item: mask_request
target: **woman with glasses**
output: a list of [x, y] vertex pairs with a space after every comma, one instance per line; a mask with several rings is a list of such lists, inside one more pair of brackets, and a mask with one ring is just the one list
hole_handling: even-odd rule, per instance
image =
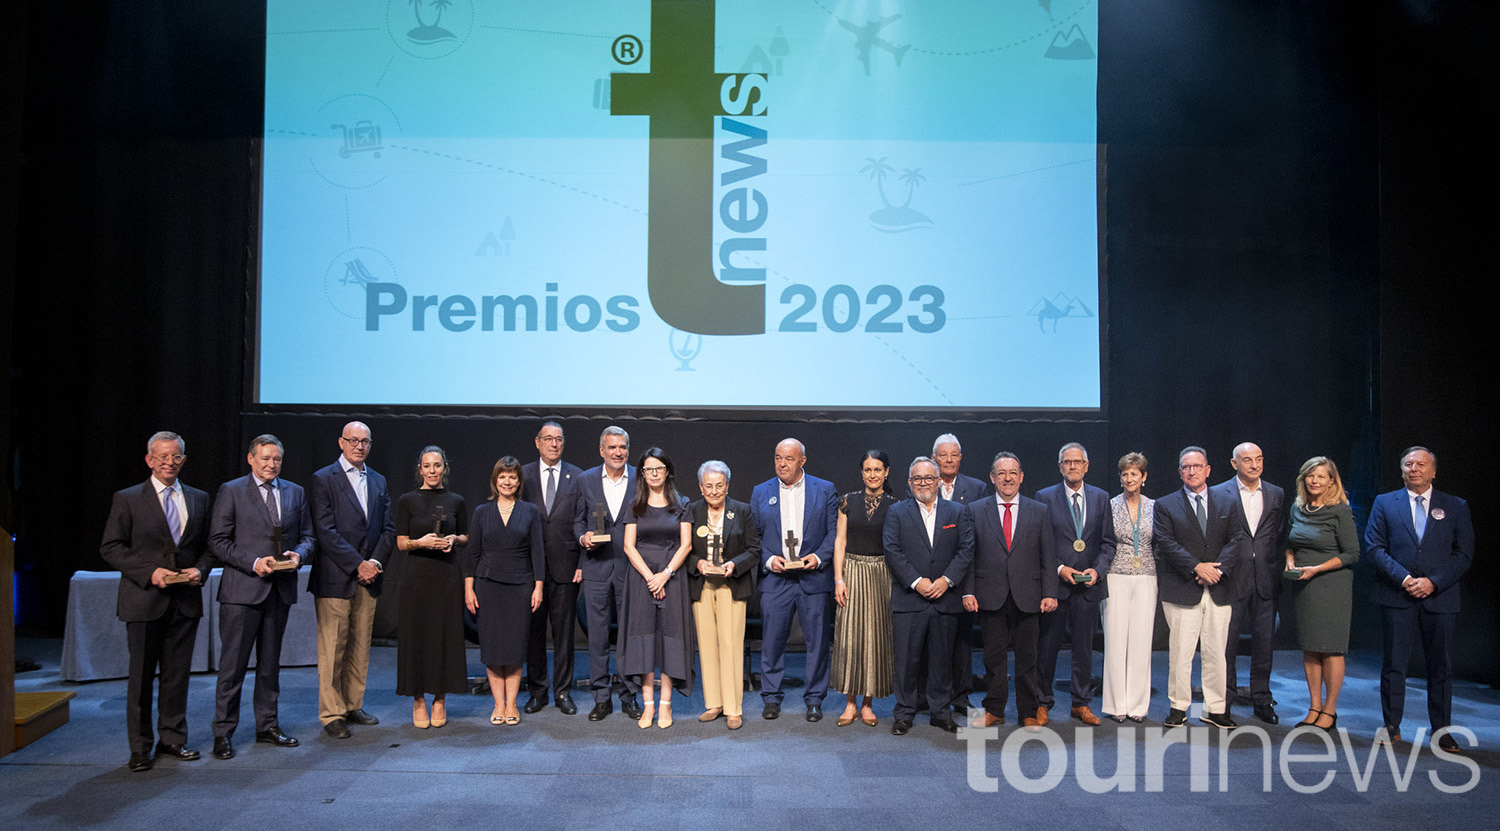
[[724, 715], [730, 730], [742, 727], [744, 641], [747, 603], [754, 591], [754, 577], [760, 554], [760, 537], [748, 504], [728, 498], [730, 468], [721, 461], [708, 461], [699, 467], [698, 482], [703, 498], [690, 504], [687, 515], [693, 529], [688, 564], [689, 591], [696, 628], [705, 710], [698, 719], [706, 723]]
[[[659, 729], [672, 726], [671, 698], [674, 685], [684, 695], [690, 695], [693, 651], [692, 612], [686, 575], [678, 576], [690, 552], [691, 526], [685, 500], [676, 492], [672, 462], [662, 449], [653, 446], [642, 453], [637, 464], [639, 480], [634, 504], [625, 512], [623, 549], [631, 567], [627, 572], [620, 614], [619, 668], [632, 692], [639, 689], [644, 700], [638, 727], [649, 728], [655, 718]], [[656, 717], [655, 683], [658, 669], [661, 675], [660, 717]]]
[[1309, 715], [1298, 724], [1333, 731], [1337, 723], [1337, 702], [1344, 677], [1352, 610], [1353, 573], [1351, 568], [1359, 557], [1359, 543], [1352, 512], [1335, 464], [1329, 458], [1320, 456], [1307, 460], [1299, 471], [1285, 555], [1288, 577], [1296, 576], [1291, 584], [1305, 674], [1310, 696]]
[[490, 480], [491, 499], [476, 509], [469, 524], [471, 540], [461, 564], [464, 576], [466, 606], [477, 618], [481, 658], [486, 670], [495, 704], [489, 722], [498, 725], [516, 725], [520, 719], [516, 702], [527, 651], [531, 614], [540, 606], [543, 594], [544, 558], [542, 514], [538, 507], [520, 498], [524, 479], [520, 461], [508, 455], [495, 463]]
[[890, 464], [887, 454], [880, 450], [868, 450], [861, 459], [862, 490], [846, 494], [840, 498], [834, 553], [835, 599], [837, 606], [832, 655], [831, 687], [846, 694], [846, 706], [836, 725], [849, 726], [857, 717], [867, 726], [876, 726], [878, 722], [872, 708], [873, 700], [893, 694], [894, 649], [891, 603], [892, 582], [884, 556], [883, 529], [887, 512], [896, 501], [888, 480]]
[[[396, 503], [395, 522], [398, 548], [407, 553], [399, 587], [397, 695], [413, 697], [412, 723], [418, 728], [443, 727], [447, 721], [445, 694], [468, 692], [463, 621], [464, 582], [455, 559], [455, 548], [468, 545], [468, 515], [463, 497], [446, 489], [450, 472], [445, 452], [436, 445], [422, 449], [417, 470], [419, 489], [402, 495]], [[424, 696], [434, 696], [430, 717]]]

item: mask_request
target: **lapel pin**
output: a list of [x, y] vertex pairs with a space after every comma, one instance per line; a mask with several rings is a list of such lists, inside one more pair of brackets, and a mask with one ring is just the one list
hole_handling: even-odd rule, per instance
[[773, 505], [777, 504], [777, 497], [773, 496], [769, 500], [768, 504]]
[[1445, 518], [1445, 511], [1440, 508], [1431, 510], [1430, 515], [1432, 519], [1440, 521]]

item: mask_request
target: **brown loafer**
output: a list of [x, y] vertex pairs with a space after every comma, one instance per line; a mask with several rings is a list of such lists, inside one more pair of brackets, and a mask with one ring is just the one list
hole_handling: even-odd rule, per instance
[[714, 708], [703, 712], [697, 719], [701, 722], [710, 722], [716, 720], [722, 713], [722, 708]]
[[1082, 707], [1075, 707], [1071, 709], [1071, 716], [1090, 726], [1097, 726], [1101, 724], [1101, 720], [1091, 710], [1087, 705]]
[[729, 730], [736, 730], [740, 729], [743, 723], [743, 720], [741, 716], [732, 715], [727, 717], [727, 725]]
[[1036, 732], [1040, 730], [1038, 719], [1029, 717], [1022, 719], [1022, 727], [1029, 732]]
[[973, 720], [974, 725], [980, 727], [988, 727], [1005, 724], [1005, 719], [1001, 716], [997, 716], [986, 711], [979, 719]]
[[1049, 722], [1049, 716], [1048, 709], [1044, 707], [1037, 707], [1035, 720], [1038, 726], [1046, 726]]

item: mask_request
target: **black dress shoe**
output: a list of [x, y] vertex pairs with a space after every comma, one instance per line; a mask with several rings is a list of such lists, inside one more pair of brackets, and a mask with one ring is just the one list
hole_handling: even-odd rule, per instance
[[143, 753], [131, 753], [128, 765], [128, 769], [133, 772], [141, 772], [150, 770], [152, 767], [152, 758], [149, 754]]
[[906, 735], [910, 730], [912, 726], [912, 722], [908, 720], [903, 720], [899, 719], [894, 722], [891, 730], [892, 734], [897, 736]]
[[[341, 718], [336, 718], [324, 725], [323, 730], [329, 737], [337, 739], [346, 739], [351, 737], [351, 731], [349, 730], [345, 719]], [[257, 735], [257, 741], [261, 741], [260, 735]]]
[[1228, 711], [1221, 713], [1214, 713], [1204, 712], [1199, 719], [1204, 723], [1226, 730], [1233, 730], [1238, 727], [1237, 723], [1233, 720]]
[[345, 717], [346, 722], [352, 724], [368, 726], [379, 724], [379, 719], [371, 714], [361, 709], [355, 709], [347, 713]]
[[942, 719], [935, 717], [930, 720], [932, 725], [949, 733], [956, 733], [958, 729], [958, 724], [950, 715], [948, 718]]
[[1272, 705], [1268, 702], [1254, 704], [1254, 715], [1260, 720], [1269, 724], [1279, 724], [1279, 718]]
[[623, 713], [633, 720], [639, 720], [643, 712], [642, 708], [633, 695], [621, 695], [621, 709]]
[[1186, 711], [1173, 708], [1169, 710], [1169, 714], [1163, 721], [1164, 726], [1171, 728], [1185, 725], [1186, 721]]
[[1438, 741], [1438, 749], [1447, 753], [1454, 754], [1462, 754], [1464, 751], [1451, 734], [1444, 734]]
[[569, 695], [559, 695], [556, 699], [556, 706], [564, 715], [574, 715], [577, 711], [577, 707]]
[[534, 714], [539, 712], [545, 707], [548, 702], [548, 698], [545, 692], [539, 695], [535, 694], [532, 695], [523, 709], [526, 714]]
[[234, 755], [234, 749], [230, 737], [226, 736], [215, 737], [213, 750], [211, 754], [214, 758], [224, 760], [231, 759]]
[[589, 721], [596, 722], [601, 721], [613, 712], [613, 706], [611, 701], [608, 700], [596, 703], [590, 712], [587, 717]]
[[763, 710], [763, 719], [768, 720], [774, 720], [779, 717], [781, 707], [779, 703], [775, 702], [765, 703]]
[[286, 734], [278, 727], [273, 727], [267, 730], [256, 733], [256, 742], [270, 744], [281, 747], [295, 747], [299, 745], [298, 740]]
[[183, 761], [195, 761], [201, 758], [199, 751], [187, 748], [181, 744], [169, 744], [158, 742], [155, 747], [155, 754], [159, 757], [167, 757]]
[[823, 716], [822, 710], [820, 705], [810, 705], [807, 710], [805, 717], [807, 722], [820, 722]]

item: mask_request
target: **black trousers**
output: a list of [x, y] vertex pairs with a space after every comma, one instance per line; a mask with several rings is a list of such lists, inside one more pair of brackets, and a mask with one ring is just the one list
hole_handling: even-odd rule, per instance
[[1054, 705], [1053, 682], [1065, 627], [1069, 631], [1071, 647], [1071, 707], [1088, 706], [1091, 702], [1093, 671], [1093, 642], [1100, 623], [1100, 602], [1088, 599], [1082, 591], [1074, 591], [1065, 586], [1059, 593], [1058, 608], [1041, 619], [1038, 651], [1039, 699], [1041, 705], [1050, 708]]
[[1231, 688], [1238, 686], [1237, 655], [1240, 636], [1248, 629], [1251, 635], [1251, 654], [1249, 686], [1255, 704], [1271, 704], [1270, 678], [1272, 667], [1277, 605], [1277, 597], [1265, 598], [1253, 591], [1250, 596], [1233, 604], [1226, 651], [1226, 679]]
[[[894, 683], [896, 698], [894, 717], [898, 720], [911, 721], [917, 712], [920, 691], [925, 691], [925, 698], [932, 718], [949, 719], [948, 707], [953, 698], [952, 685], [952, 654], [958, 614], [940, 612], [930, 604], [925, 610], [910, 612], [893, 612], [894, 656]], [[924, 655], [927, 659], [925, 677], [921, 670]]]
[[1040, 675], [1038, 669], [1039, 614], [1021, 612], [1012, 598], [1008, 596], [1002, 608], [991, 611], [982, 610], [978, 613], [983, 643], [983, 659], [986, 673], [987, 691], [983, 701], [983, 708], [992, 715], [1003, 717], [1009, 694], [1007, 676], [1007, 654], [1013, 647], [1015, 655], [1016, 697], [1018, 720], [1034, 716], [1040, 704]]
[[628, 689], [618, 674], [612, 674], [609, 670], [609, 659], [611, 643], [611, 627], [623, 595], [623, 581], [613, 579], [598, 581], [585, 579], [581, 585], [588, 625], [589, 675], [594, 701], [600, 703], [609, 701], [612, 692], [620, 696], [630, 696]]
[[220, 605], [221, 650], [216, 691], [215, 716], [212, 728], [214, 737], [231, 737], [238, 726], [243, 679], [253, 650], [257, 660], [253, 707], [257, 733], [279, 726], [277, 711], [279, 695], [279, 658], [290, 607], [281, 597], [280, 593], [274, 586], [267, 598], [259, 604], [247, 605], [225, 603]]
[[574, 671], [575, 641], [574, 633], [577, 617], [577, 602], [581, 584], [572, 582], [560, 583], [549, 579], [544, 582], [543, 602], [532, 614], [526, 664], [526, 681], [528, 690], [533, 698], [546, 696], [549, 688], [547, 668], [547, 634], [549, 625], [553, 644], [553, 667], [551, 687], [554, 696], [570, 695]]
[[1452, 682], [1451, 655], [1458, 614], [1429, 612], [1417, 603], [1405, 608], [1382, 606], [1383, 638], [1382, 668], [1380, 686], [1382, 711], [1385, 724], [1393, 728], [1399, 728], [1403, 717], [1406, 688], [1406, 672], [1414, 639], [1420, 637], [1423, 646], [1427, 684], [1427, 706], [1430, 723], [1433, 730], [1452, 725]]
[[[187, 737], [186, 712], [191, 663], [199, 618], [184, 616], [174, 604], [169, 604], [168, 612], [155, 620], [126, 623], [129, 661], [126, 707], [127, 732], [131, 753], [150, 754], [157, 739], [166, 744], [185, 744]], [[159, 693], [156, 697], [157, 720], [154, 733], [152, 722], [154, 680], [159, 675]]]

